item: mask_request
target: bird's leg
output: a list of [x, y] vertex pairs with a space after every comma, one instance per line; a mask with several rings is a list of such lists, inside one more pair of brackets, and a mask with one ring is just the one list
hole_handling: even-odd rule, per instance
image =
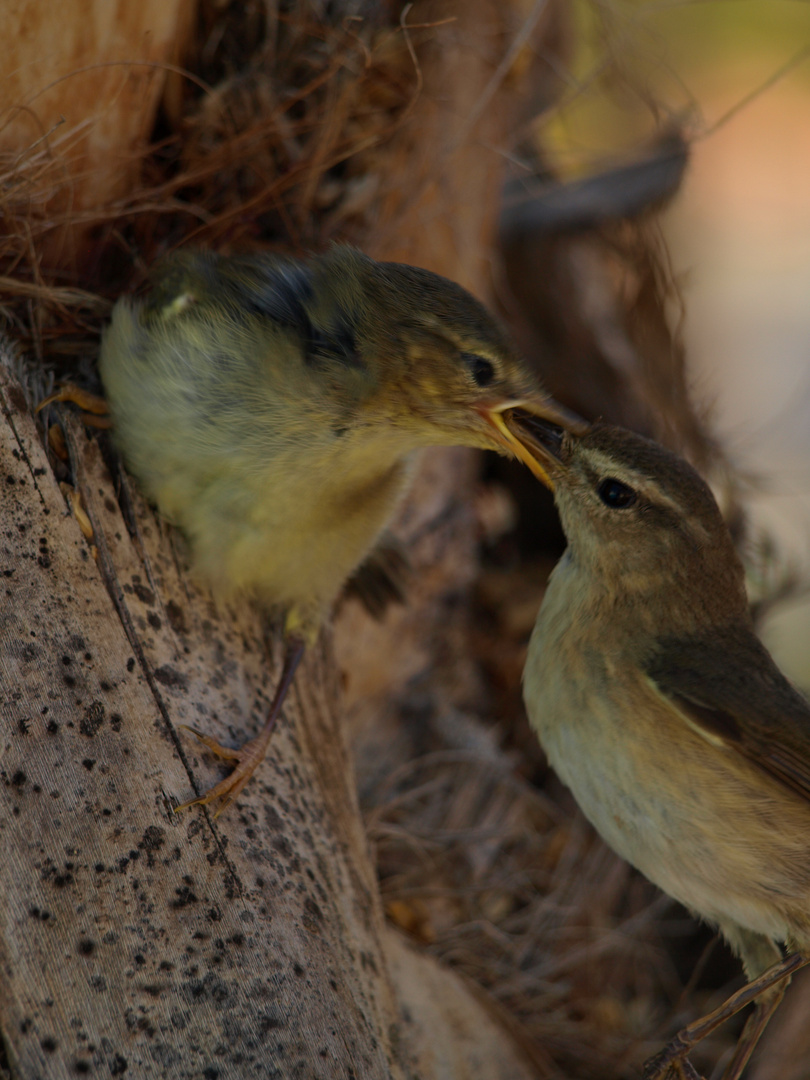
[[221, 782], [202, 795], [175, 808], [175, 813], [198, 804], [207, 804], [217, 799], [223, 800], [214, 817], [219, 816], [246, 785], [264, 756], [283, 704], [305, 649], [305, 640], [292, 636], [287, 643], [281, 677], [264, 725], [258, 736], [246, 743], [238, 750], [223, 746], [211, 737], [187, 725], [180, 725], [192, 732], [209, 750], [217, 756], [237, 763], [233, 772]]
[[[788, 980], [793, 973], [810, 962], [810, 957], [797, 952], [790, 955], [741, 988], [716, 1009], [678, 1032], [665, 1048], [646, 1062], [643, 1071], [643, 1080], [664, 1080], [675, 1062], [684, 1062], [687, 1054], [694, 1046], [747, 1005], [757, 1000], [784, 980]], [[763, 1008], [760, 1013], [759, 1006], [746, 1027], [740, 1040], [741, 1044], [747, 1039], [750, 1045], [736, 1072], [725, 1075], [724, 1080], [737, 1080], [766, 1024], [782, 997], [785, 987], [781, 986], [762, 1003]], [[738, 1060], [739, 1046], [732, 1065]]]
[[108, 415], [109, 409], [105, 399], [70, 383], [61, 384], [59, 389], [42, 400], [36, 407], [37, 413], [50, 404], [57, 402], [71, 402], [77, 405], [82, 411], [82, 420], [86, 425], [106, 429], [112, 427], [112, 421]]
[[723, 1075], [723, 1080], [739, 1080], [763, 1032], [774, 1012], [781, 1002], [787, 987], [786, 981], [773, 987], [771, 992], [757, 1001], [753, 1013], [748, 1019], [736, 1047], [732, 1060]]

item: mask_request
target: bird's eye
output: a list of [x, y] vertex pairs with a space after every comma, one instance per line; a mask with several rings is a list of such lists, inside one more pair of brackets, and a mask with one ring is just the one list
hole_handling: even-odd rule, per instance
[[597, 492], [600, 498], [609, 508], [622, 509], [633, 506], [637, 500], [637, 493], [629, 486], [615, 478], [609, 478], [602, 481], [597, 488]]
[[493, 364], [488, 360], [476, 354], [468, 353], [462, 353], [461, 356], [462, 361], [467, 364], [471, 372], [473, 378], [477, 385], [483, 387], [490, 385], [495, 377], [495, 369]]

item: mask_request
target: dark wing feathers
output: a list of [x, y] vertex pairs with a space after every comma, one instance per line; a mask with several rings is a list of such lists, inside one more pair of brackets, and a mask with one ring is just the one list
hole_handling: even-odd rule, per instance
[[688, 639], [662, 639], [645, 665], [645, 671], [663, 694], [687, 714], [692, 722], [712, 736], [719, 736], [728, 748], [734, 748], [776, 779], [810, 799], [810, 704], [784, 677], [767, 651], [746, 625], [717, 627], [709, 637]]

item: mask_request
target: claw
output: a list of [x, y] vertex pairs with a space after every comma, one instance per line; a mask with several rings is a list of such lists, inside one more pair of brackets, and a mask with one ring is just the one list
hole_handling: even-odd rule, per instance
[[810, 963], [810, 956], [795, 951], [734, 993], [717, 1009], [689, 1025], [676, 1034], [667, 1046], [647, 1061], [643, 1067], [642, 1080], [671, 1080], [672, 1076], [691, 1080], [698, 1075], [686, 1058], [687, 1053], [700, 1041], [750, 1003], [755, 1002], [755, 1010], [744, 1028], [731, 1062], [722, 1080], [738, 1080], [766, 1025], [781, 1000], [792, 973]]
[[109, 411], [108, 404], [104, 398], [89, 392], [71, 383], [65, 383], [57, 390], [42, 400], [37, 406], [35, 412], [38, 413], [47, 406], [56, 402], [70, 402], [77, 405], [84, 413], [82, 419], [87, 425], [102, 428], [108, 428], [112, 426], [112, 422], [107, 415]]
[[219, 799], [224, 800], [213, 816], [218, 817], [242, 791], [263, 759], [286, 695], [304, 651], [304, 641], [289, 638], [280, 681], [264, 727], [258, 736], [246, 743], [238, 750], [223, 746], [213, 738], [188, 725], [179, 725], [194, 734], [215, 756], [237, 763], [232, 773], [204, 794], [175, 807], [175, 813], [196, 805], [205, 805]]
[[264, 757], [272, 730], [266, 726], [260, 735], [246, 743], [238, 750], [223, 746], [214, 739], [187, 725], [181, 725], [195, 735], [212, 753], [221, 758], [239, 763], [231, 774], [204, 794], [175, 807], [176, 813], [195, 805], [204, 805], [219, 799], [224, 800], [213, 816], [218, 817], [239, 794], [245, 786]]

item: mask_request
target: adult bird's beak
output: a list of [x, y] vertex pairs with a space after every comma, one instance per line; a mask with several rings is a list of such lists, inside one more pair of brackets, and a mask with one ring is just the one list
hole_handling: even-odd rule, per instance
[[511, 435], [521, 447], [522, 453], [521, 458], [552, 492], [555, 486], [553, 475], [563, 464], [563, 440], [566, 433], [581, 435], [587, 430], [588, 425], [578, 417], [571, 417], [563, 411], [562, 422], [528, 411], [524, 406], [511, 411], [507, 418]]
[[581, 418], [548, 399], [541, 399], [537, 401], [515, 400], [477, 407], [483, 418], [494, 428], [497, 441], [528, 467], [539, 480], [553, 491], [554, 483], [545, 464], [550, 460], [559, 460], [559, 455], [553, 452], [553, 447], [559, 450], [565, 430], [581, 435], [587, 428], [587, 424]]

